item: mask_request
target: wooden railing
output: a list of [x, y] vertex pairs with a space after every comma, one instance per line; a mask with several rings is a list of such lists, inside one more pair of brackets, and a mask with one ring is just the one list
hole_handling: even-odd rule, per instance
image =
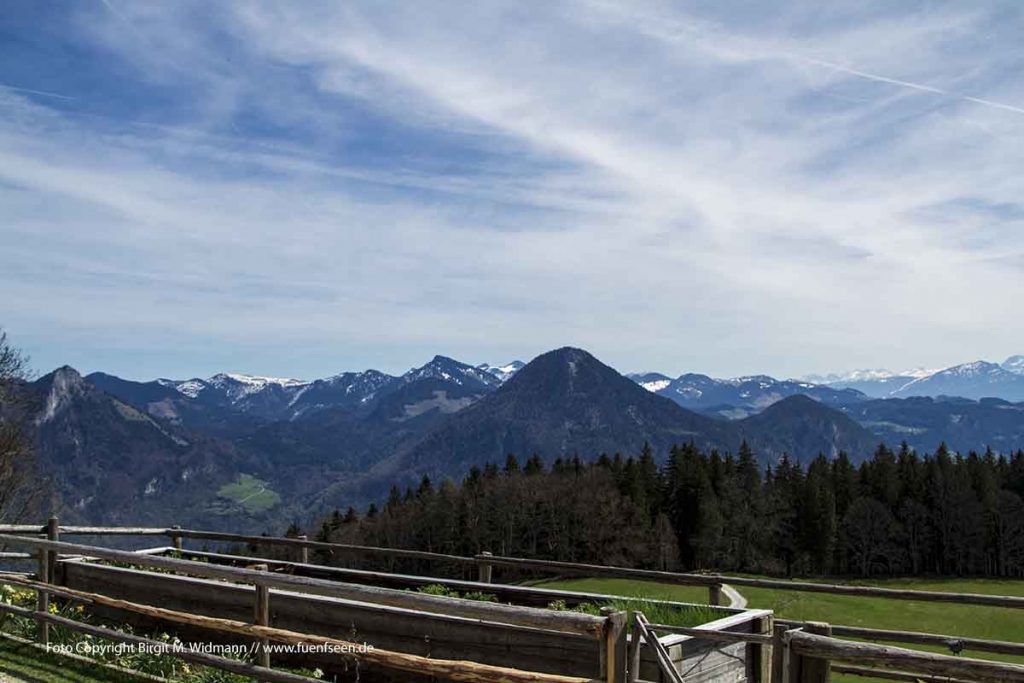
[[[336, 554], [419, 560], [477, 567], [477, 582], [492, 583], [495, 567], [565, 576], [595, 576], [707, 587], [711, 604], [718, 604], [722, 585], [863, 597], [986, 606], [1013, 609], [1024, 609], [1024, 597], [914, 590], [694, 573], [682, 573], [479, 554], [471, 557], [421, 551], [312, 541], [307, 539], [258, 536], [179, 528], [57, 526], [0, 525], [0, 545], [14, 545], [32, 540], [38, 554], [2, 553], [9, 559], [39, 558], [39, 577], [51, 576], [57, 552], [82, 555], [164, 569], [175, 568], [172, 558], [58, 542], [59, 535], [163, 536], [171, 539], [173, 548], [183, 549], [183, 539], [291, 548], [297, 562], [308, 563], [310, 549]], [[759, 634], [742, 634], [744, 641], [771, 654], [772, 681], [825, 681], [830, 671], [901, 680], [954, 680], [961, 675], [967, 680], [1019, 680], [1020, 666], [850, 641], [841, 638], [947, 647], [956, 654], [966, 650], [1024, 657], [1024, 644], [939, 634], [781, 620], [776, 620], [772, 647]], [[367, 591], [382, 590], [366, 586], [355, 588], [342, 583], [190, 562], [190, 574], [247, 582], [264, 589], [275, 588], [357, 599]], [[641, 637], [633, 639], [631, 658], [646, 639], [642, 633], [688, 633], [687, 629], [647, 623], [633, 625]], [[380, 598], [415, 609], [428, 609], [426, 603], [435, 597], [401, 591], [403, 598]], [[538, 626], [537, 617], [525, 611], [510, 617], [523, 625]], [[478, 618], [492, 617], [485, 602], [466, 608]], [[595, 637], [595, 624], [581, 621], [572, 626]], [[737, 635], [700, 633], [701, 638], [737, 639]], [[39, 606], [47, 599], [41, 590]], [[45, 627], [41, 626], [41, 639], [46, 637]]]
[[[49, 627], [54, 623], [98, 638], [159, 648], [161, 643], [48, 613], [51, 596], [132, 613], [168, 622], [254, 638], [258, 644], [258, 664], [249, 664], [190, 650], [168, 652], [175, 657], [270, 681], [309, 683], [312, 679], [271, 668], [266, 642], [329, 646], [346, 652], [342, 655], [377, 666], [450, 680], [478, 683], [594, 683], [592, 679], [536, 672], [466, 661], [438, 659], [379, 649], [360, 649], [358, 644], [318, 635], [274, 628], [269, 625], [270, 589], [353, 600], [360, 602], [570, 634], [596, 641], [603, 658], [600, 667], [608, 672], [606, 683], [620, 683], [618, 672], [625, 670], [624, 654], [617, 654], [625, 645], [625, 612], [611, 612], [600, 616], [453, 598], [296, 576], [275, 574], [256, 567], [240, 568], [59, 541], [61, 529], [53, 519], [47, 527], [47, 539], [37, 538], [39, 527], [13, 534], [0, 534], [0, 544], [32, 549], [38, 561], [37, 579], [14, 574], [0, 575], [0, 581], [33, 589], [38, 595], [36, 610], [0, 603], [0, 611], [34, 619], [39, 626], [38, 639], [43, 646], [49, 642]], [[166, 609], [52, 584], [58, 554], [98, 559], [179, 574], [252, 585], [255, 591], [252, 622], [243, 622]], [[84, 533], [109, 534], [109, 529], [92, 528]], [[64, 528], [65, 533], [77, 533], [75, 528]]]
[[1013, 664], [924, 652], [910, 649], [844, 640], [835, 637], [829, 625], [810, 622], [805, 627], [794, 629], [777, 629], [774, 636], [773, 681], [780, 683], [827, 683], [832, 671], [895, 680], [920, 681], [971, 681], [983, 683], [1008, 682], [1024, 682], [1024, 666]]

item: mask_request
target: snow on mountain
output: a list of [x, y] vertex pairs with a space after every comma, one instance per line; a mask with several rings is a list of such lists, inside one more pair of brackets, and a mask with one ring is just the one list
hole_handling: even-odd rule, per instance
[[526, 364], [521, 361], [516, 360], [501, 366], [492, 366], [486, 363], [476, 366], [476, 369], [490, 374], [498, 379], [500, 383], [503, 383], [521, 369]]
[[1003, 369], [1016, 374], [1024, 374], [1024, 355], [1015, 355], [1008, 358], [1002, 365]]
[[998, 364], [980, 360], [951, 367], [917, 379], [894, 391], [890, 395], [894, 397], [921, 396], [938, 396], [943, 395], [974, 399], [995, 397], [1010, 401], [1024, 400], [1024, 374], [1019, 374], [1006, 369]]
[[411, 369], [400, 378], [407, 383], [428, 378], [439, 379], [452, 382], [459, 385], [474, 384], [480, 384], [493, 387], [498, 385], [502, 382], [494, 375], [488, 372], [444, 356], [437, 355], [427, 364], [418, 368]]
[[645, 373], [632, 373], [627, 376], [645, 389], [653, 393], [658, 393], [669, 387], [673, 380], [669, 377], [660, 373], [651, 372]]

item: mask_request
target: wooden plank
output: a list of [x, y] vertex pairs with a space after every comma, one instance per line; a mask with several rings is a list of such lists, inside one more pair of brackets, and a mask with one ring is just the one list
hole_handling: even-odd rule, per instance
[[[282, 537], [272, 537], [183, 529], [178, 529], [177, 533], [183, 538], [187, 538], [262, 545], [274, 545], [298, 548], [303, 547], [341, 553], [375, 555], [390, 557], [459, 563], [475, 565], [479, 563], [476, 558], [413, 550], [321, 542]], [[164, 530], [164, 534], [168, 535], [168, 530]]]
[[[198, 558], [217, 563], [234, 563], [248, 565], [254, 562], [266, 563], [272, 569], [277, 568], [288, 573], [393, 588], [413, 588], [435, 584], [440, 584], [462, 592], [477, 592], [493, 594], [502, 602], [544, 607], [554, 601], [563, 600], [571, 607], [584, 602], [597, 602], [611, 600], [621, 600], [622, 596], [497, 583], [486, 583], [452, 579], [318, 565], [202, 551], [183, 550], [184, 558]], [[743, 615], [755, 612], [768, 614], [768, 611], [742, 610], [721, 606], [721, 612]], [[649, 603], [667, 605], [685, 605], [689, 603], [660, 600], [644, 600]]]
[[[502, 666], [593, 678], [599, 676], [598, 641], [579, 635], [483, 621], [441, 614], [421, 612], [363, 602], [274, 590], [271, 594], [273, 606], [272, 625], [285, 629], [365, 641], [385, 649], [446, 659], [465, 659]], [[69, 587], [134, 602], [158, 605], [175, 610], [238, 620], [251, 620], [253, 612], [253, 590], [250, 586], [80, 562], [71, 562], [65, 568]], [[108, 610], [110, 618], [134, 623], [142, 628], [151, 628], [156, 625], [143, 623], [140, 617]], [[300, 662], [308, 667], [311, 659], [330, 665], [330, 659], [315, 655]], [[196, 631], [193, 637], [209, 640], [215, 633]]]
[[[98, 594], [62, 588], [62, 593], [74, 599], [81, 599], [93, 604], [136, 613], [171, 622], [241, 635], [251, 638], [265, 638], [278, 642], [300, 646], [319, 646], [333, 648], [348, 657], [387, 668], [471, 683], [603, 683], [592, 679], [538, 673], [465, 661], [437, 659], [373, 648], [367, 649], [360, 644], [340, 639], [291, 631], [239, 621], [202, 616], [111, 598]], [[27, 580], [18, 580], [23, 585], [37, 589], [46, 589], [45, 583]]]
[[653, 623], [649, 623], [649, 628], [656, 632], [660, 632], [687, 635], [704, 640], [729, 643], [750, 643], [771, 644], [772, 640], [771, 636], [760, 634], [712, 630], [704, 628], [692, 627], [685, 627]]
[[676, 669], [674, 663], [663, 645], [657, 638], [655, 634], [651, 631], [647, 620], [641, 612], [637, 612], [637, 619], [636, 623], [641, 629], [641, 634], [644, 639], [650, 646], [655, 655], [657, 661], [662, 675], [668, 679], [671, 683], [684, 683], [683, 678]]
[[0, 542], [46, 550], [61, 551], [143, 566], [164, 569], [185, 574], [214, 578], [312, 594], [330, 596], [420, 610], [444, 613], [551, 630], [576, 633], [598, 639], [603, 638], [605, 619], [591, 615], [452, 598], [295, 576], [277, 574], [191, 561], [69, 543], [0, 535]]
[[629, 653], [628, 674], [627, 679], [628, 683], [638, 683], [641, 664], [641, 650], [644, 641], [642, 624], [639, 623], [639, 613], [634, 612], [633, 617], [633, 627], [632, 632], [629, 637]]
[[[832, 625], [832, 635], [875, 641], [921, 644], [948, 647], [955, 645], [963, 650], [972, 650], [1012, 655], [1024, 655], [1024, 643], [979, 639], [953, 635], [869, 628], [840, 625]], [[802, 625], [803, 622], [796, 622], [788, 620], [777, 620], [777, 623], [788, 625]]]
[[801, 656], [816, 657], [858, 665], [867, 665], [942, 676], [958, 677], [980, 681], [1024, 681], [1024, 666], [930, 653], [895, 647], [841, 640], [826, 636], [791, 631], [790, 647]]

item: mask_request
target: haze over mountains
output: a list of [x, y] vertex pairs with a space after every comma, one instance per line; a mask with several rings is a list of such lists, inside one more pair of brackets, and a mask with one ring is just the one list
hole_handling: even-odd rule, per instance
[[398, 377], [372, 370], [304, 381], [222, 373], [206, 379], [135, 382], [98, 372], [84, 378], [67, 366], [23, 387], [30, 400], [44, 464], [54, 475], [55, 489], [71, 518], [99, 522], [166, 523], [169, 514], [182, 523], [191, 515], [220, 516], [226, 525], [257, 527], [307, 516], [335, 507], [381, 500], [390, 486], [414, 484], [421, 476], [462, 478], [470, 467], [503, 462], [507, 455], [594, 458], [600, 453], [636, 455], [647, 442], [661, 459], [672, 444], [688, 442], [733, 453], [745, 439], [766, 465], [787, 454], [805, 462], [821, 453], [833, 458], [842, 450], [856, 461], [867, 457], [882, 440], [894, 446], [902, 442], [926, 452], [944, 442], [958, 451], [993, 449], [1004, 453], [1024, 446], [1024, 404], [996, 398], [913, 397], [907, 392], [956, 390], [1015, 392], [1020, 364], [970, 364], [916, 378], [898, 390], [909, 398], [875, 399], [854, 388], [758, 376], [721, 381], [692, 373], [673, 378], [653, 373], [625, 377], [581, 349], [565, 348], [545, 353], [529, 363], [472, 366], [440, 355]]

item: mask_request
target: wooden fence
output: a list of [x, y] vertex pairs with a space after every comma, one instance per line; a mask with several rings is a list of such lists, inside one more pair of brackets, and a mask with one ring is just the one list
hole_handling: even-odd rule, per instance
[[[53, 520], [48, 526], [0, 526], [0, 544], [15, 545], [25, 537], [49, 537], [37, 547], [49, 554], [46, 569], [40, 564], [39, 577], [51, 577], [56, 551], [125, 561], [111, 554], [124, 552], [70, 544], [44, 545], [55, 542], [60, 535], [164, 536], [171, 539], [172, 547], [198, 558], [206, 554], [208, 560], [238, 557], [183, 549], [183, 539], [290, 548], [296, 563], [308, 565], [311, 549], [338, 555], [370, 556], [446, 563], [477, 568], [477, 583], [491, 584], [495, 592], [514, 592], [518, 587], [493, 583], [496, 567], [566, 576], [598, 576], [708, 587], [709, 603], [719, 604], [722, 585], [902, 600], [951, 603], [1015, 609], [1024, 608], [1024, 597], [883, 588], [693, 573], [680, 573], [498, 556], [486, 552], [470, 557], [411, 550], [319, 542], [301, 538], [279, 538], [177, 528], [58, 527]], [[1024, 656], [1024, 644], [938, 634], [776, 620], [773, 633], [726, 634], [720, 638], [740, 642], [760, 653], [773, 681], [789, 683], [826, 681], [832, 671], [899, 680], [921, 681], [992, 680], [1021, 681], [1022, 666], [847, 640], [842, 638], [948, 647], [955, 656], [964, 650]], [[338, 586], [337, 579], [356, 584], [391, 583], [395, 589], [424, 577], [332, 567], [317, 567], [330, 585]], [[240, 579], [259, 587], [292, 590], [328, 590], [313, 578], [289, 577], [263, 571], [262, 578], [248, 574]], [[636, 656], [641, 647], [650, 646], [658, 658], [655, 633], [683, 633], [687, 630], [635, 621], [630, 657]], [[150, 566], [157, 567], [173, 558], [158, 557], [161, 549], [154, 549]], [[288, 565], [289, 561], [260, 560], [270, 566]], [[4, 553], [10, 560], [29, 557], [23, 553]], [[133, 562], [141, 565], [140, 553], [130, 553]], [[666, 669], [661, 680], [677, 681]], [[39, 608], [44, 604], [46, 591], [40, 591]], [[434, 597], [408, 593], [414, 599]], [[206, 569], [215, 573], [230, 568]], [[720, 637], [701, 634], [707, 639]]]

